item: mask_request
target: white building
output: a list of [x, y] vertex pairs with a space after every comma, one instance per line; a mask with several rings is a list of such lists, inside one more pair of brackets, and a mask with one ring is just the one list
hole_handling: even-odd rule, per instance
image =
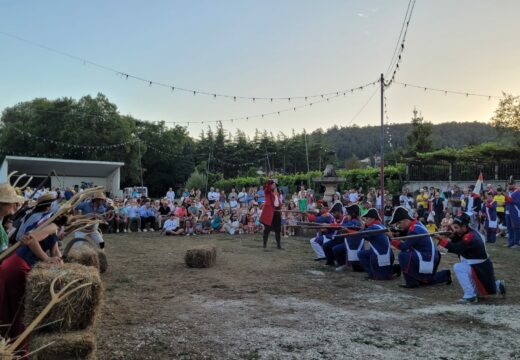
[[[58, 159], [14, 156], [6, 156], [0, 168], [0, 183], [6, 182], [8, 174], [14, 171], [18, 171], [17, 175], [25, 174], [35, 177], [31, 185], [38, 184], [53, 171], [54, 172], [50, 179], [50, 183], [46, 184], [47, 187], [72, 188], [76, 185], [81, 186], [82, 182], [90, 183], [94, 186], [103, 186], [106, 192], [116, 195], [121, 194], [120, 185], [120, 168], [125, 164], [121, 162], [90, 161], [82, 160]], [[21, 183], [25, 183], [22, 179]]]

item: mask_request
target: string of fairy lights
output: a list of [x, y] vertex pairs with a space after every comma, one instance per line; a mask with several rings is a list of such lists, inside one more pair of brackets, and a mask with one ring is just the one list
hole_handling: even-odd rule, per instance
[[[264, 119], [268, 117], [278, 116], [284, 113], [291, 112], [306, 108], [310, 108], [314, 105], [331, 102], [329, 101], [365, 90], [370, 87], [374, 87], [378, 82], [377, 80], [351, 88], [342, 92], [337, 92], [332, 95], [325, 97], [321, 99], [295, 106], [287, 107], [273, 111], [248, 115], [226, 118], [196, 121], [168, 120], [153, 120], [145, 119], [140, 121], [155, 123], [163, 122], [175, 126], [187, 126], [195, 124], [214, 124], [226, 122], [233, 123], [236, 121], [246, 121], [258, 119]], [[107, 115], [77, 111], [64, 111], [41, 109], [35, 108], [30, 110], [40, 113], [59, 114], [70, 116], [74, 116], [86, 118], [94, 118], [105, 119]]]
[[106, 65], [51, 47], [4, 31], [0, 31], [0, 35], [8, 37], [45, 50], [77, 61], [85, 65], [89, 65], [115, 74], [122, 79], [129, 80], [135, 80], [144, 83], [150, 87], [155, 86], [167, 89], [173, 94], [178, 93], [187, 93], [194, 96], [198, 95], [207, 96], [215, 99], [219, 98], [232, 99], [233, 101], [242, 100], [248, 101], [254, 103], [263, 101], [264, 102], [284, 101], [289, 103], [293, 101], [308, 101], [314, 99], [322, 99], [351, 91], [351, 89], [342, 89], [333, 91], [314, 94], [285, 96], [247, 96], [236, 94], [227, 94], [179, 86], [176, 84], [153, 80], [124, 71], [116, 69]]
[[[8, 127], [31, 140], [36, 140], [55, 145], [65, 149], [74, 151], [75, 153], [83, 155], [89, 155], [93, 152], [111, 150], [139, 143], [157, 153], [167, 156], [172, 159], [184, 158], [185, 154], [180, 154], [170, 151], [164, 150], [145, 141], [136, 136], [131, 140], [116, 144], [100, 145], [87, 145], [68, 143], [36, 135], [13, 126]], [[241, 168], [254, 166], [264, 161], [268, 156], [276, 156], [278, 152], [273, 152], [261, 153], [258, 159], [251, 161], [238, 163], [236, 162], [229, 162], [212, 156], [213, 152], [205, 154], [196, 154], [200, 157], [206, 157], [210, 156], [211, 162], [216, 162], [228, 168]], [[38, 156], [50, 156], [51, 152], [46, 152], [45, 154], [32, 151], [24, 151], [23, 155]], [[5, 149], [0, 149], [0, 153], [8, 155], [18, 155]], [[65, 154], [64, 152], [55, 151], [51, 154], [61, 156]]]

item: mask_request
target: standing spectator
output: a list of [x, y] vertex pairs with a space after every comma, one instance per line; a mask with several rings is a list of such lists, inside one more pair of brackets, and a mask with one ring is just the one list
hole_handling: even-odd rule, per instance
[[166, 194], [166, 198], [172, 202], [174, 201], [175, 197], [175, 193], [171, 187], [170, 187], [167, 193]]
[[462, 209], [462, 200], [464, 195], [458, 186], [454, 186], [450, 200], [451, 201], [452, 213], [453, 216], [458, 216]]
[[237, 200], [238, 196], [237, 192], [236, 191], [235, 187], [233, 187], [231, 191], [228, 195], [228, 201], [231, 201], [233, 199]]
[[498, 219], [500, 225], [504, 226], [506, 225], [505, 216], [505, 200], [506, 200], [505, 196], [501, 187], [497, 187], [497, 192], [495, 196], [493, 197], [496, 202], [497, 206], [496, 210]]
[[208, 200], [210, 205], [212, 205], [216, 203], [219, 198], [219, 193], [215, 191], [214, 187], [210, 187], [210, 191], [208, 193]]
[[432, 204], [432, 210], [434, 214], [435, 223], [437, 227], [440, 227], [441, 222], [444, 217], [444, 203], [440, 197], [440, 194], [436, 191], [434, 197]]
[[241, 207], [242, 205], [247, 203], [247, 193], [245, 187], [242, 187], [242, 190], [238, 193], [237, 200]]

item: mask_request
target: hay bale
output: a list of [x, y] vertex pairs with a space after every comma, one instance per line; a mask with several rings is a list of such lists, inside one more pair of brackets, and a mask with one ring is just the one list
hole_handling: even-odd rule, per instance
[[188, 267], [197, 268], [208, 268], [214, 265], [216, 261], [216, 247], [213, 245], [205, 245], [194, 248], [188, 249], [185, 255], [185, 262]]
[[104, 273], [107, 271], [108, 265], [106, 254], [105, 252], [101, 250], [97, 250], [97, 252], [99, 263], [99, 269], [100, 273]]
[[92, 284], [75, 292], [56, 305], [44, 319], [43, 324], [51, 324], [42, 328], [40, 331], [46, 332], [59, 331], [82, 330], [92, 325], [98, 316], [103, 296], [103, 289], [99, 273], [95, 268], [73, 263], [68, 263], [60, 265], [45, 263], [39, 263], [29, 272], [25, 294], [25, 323], [30, 323], [43, 309], [50, 302], [50, 284], [54, 278], [59, 277], [56, 283], [56, 292], [74, 279], [81, 279], [77, 284], [92, 282]]
[[68, 253], [65, 259], [65, 262], [70, 263], [75, 263], [87, 266], [91, 266], [95, 268], [100, 272], [100, 261], [97, 250], [89, 245], [82, 245], [77, 247], [73, 247]]
[[93, 333], [89, 331], [76, 331], [76, 332], [41, 334], [36, 335], [31, 337], [30, 342], [30, 352], [34, 351], [42, 347], [44, 347], [31, 356], [31, 359], [40, 360], [53, 360], [58, 359], [62, 360], [91, 359], [96, 359], [96, 346], [95, 337]]

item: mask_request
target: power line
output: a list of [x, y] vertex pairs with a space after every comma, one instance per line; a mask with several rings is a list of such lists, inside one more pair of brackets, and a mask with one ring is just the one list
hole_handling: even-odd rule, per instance
[[378, 92], [379, 88], [376, 88], [369, 98], [368, 99], [360, 109], [352, 118], [350, 121], [351, 124], [363, 111], [370, 102], [376, 93]]
[[[398, 44], [394, 52], [393, 59], [390, 64], [389, 69], [394, 68], [392, 75], [389, 81], [385, 82], [385, 86], [390, 86], [394, 80], [397, 72], [400, 68], [400, 64], [402, 59], [402, 54], [405, 48], [406, 37], [415, 4], [415, 0], [410, 0], [408, 6], [407, 11], [403, 25], [405, 31], [401, 30], [400, 39], [398, 39]], [[391, 65], [393, 61], [394, 65]], [[387, 71], [387, 77], [388, 75], [388, 69]]]
[[275, 97], [233, 95], [189, 88], [163, 82], [152, 80], [123, 71], [68, 53], [31, 40], [26, 39], [11, 33], [0, 31], [0, 34], [5, 36], [63, 56], [80, 62], [84, 65], [89, 65], [110, 72], [114, 73], [123, 79], [131, 79], [143, 82], [149, 86], [157, 86], [166, 88], [173, 93], [178, 92], [188, 93], [194, 95], [201, 95], [215, 98], [224, 98], [233, 99], [233, 101], [242, 100], [252, 101], [254, 104], [258, 101], [266, 101], [270, 102], [277, 101], [285, 101], [290, 102], [296, 100], [302, 100], [307, 101], [312, 99], [329, 97], [333, 95], [350, 91], [350, 89], [346, 89], [317, 94], [298, 96], [293, 96]]
[[395, 81], [396, 84], [400, 84], [404, 86], [402, 87], [408, 88], [406, 87], [421, 89], [425, 91], [432, 91], [436, 92], [443, 93], [446, 95], [451, 94], [463, 95], [467, 97], [471, 96], [488, 98], [488, 100], [501, 98], [501, 96], [475, 93], [462, 91], [456, 91], [444, 89], [434, 88], [413, 84]]
[[400, 46], [401, 39], [408, 15], [412, 1], [413, 0], [409, 0], [408, 7], [407, 7], [405, 15], [401, 28], [392, 57], [386, 72], [385, 76], [388, 76], [388, 73], [390, 70], [394, 61], [396, 55], [399, 49], [399, 44]]

